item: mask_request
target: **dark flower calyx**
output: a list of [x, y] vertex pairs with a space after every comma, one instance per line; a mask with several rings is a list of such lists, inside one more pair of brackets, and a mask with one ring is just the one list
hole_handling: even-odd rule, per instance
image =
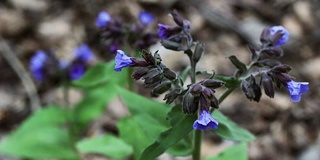
[[224, 85], [225, 83], [224, 82], [212, 79], [207, 79], [203, 81], [202, 84], [206, 87], [213, 89], [219, 88], [220, 87]]

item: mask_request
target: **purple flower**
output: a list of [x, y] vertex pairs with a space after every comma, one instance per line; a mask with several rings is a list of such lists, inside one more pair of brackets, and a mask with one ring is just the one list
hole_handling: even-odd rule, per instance
[[207, 110], [202, 110], [202, 111], [198, 119], [194, 122], [193, 127], [196, 131], [197, 129], [201, 130], [205, 130], [207, 127], [213, 130], [217, 129], [218, 127], [218, 121], [217, 121], [214, 119], [213, 118]]
[[141, 23], [147, 25], [148, 25], [153, 22], [155, 18], [154, 17], [154, 16], [150, 14], [151, 13], [144, 11], [146, 12], [140, 12], [138, 16]]
[[132, 62], [131, 57], [129, 57], [121, 50], [117, 50], [117, 53], [115, 59], [115, 64], [116, 62], [114, 70], [117, 72], [121, 71], [122, 69], [122, 68], [130, 66], [133, 64], [133, 60]]
[[88, 62], [92, 60], [93, 60], [93, 54], [91, 50], [87, 44], [84, 44], [75, 49], [74, 54], [74, 59], [79, 59], [83, 62]]
[[105, 28], [110, 20], [111, 20], [111, 18], [108, 12], [102, 11], [101, 11], [98, 16], [95, 22], [97, 26], [101, 28]]
[[309, 88], [308, 87], [309, 82], [296, 82], [292, 80], [287, 83], [287, 88], [290, 94], [290, 97], [291, 101], [295, 102], [299, 102], [301, 99], [301, 94], [305, 93], [307, 92]]
[[85, 72], [85, 66], [82, 64], [74, 64], [72, 65], [68, 68], [70, 79], [75, 80], [81, 78]]
[[281, 46], [285, 44], [289, 39], [289, 32], [282, 26], [274, 26], [270, 28], [270, 33], [272, 37], [276, 32], [280, 31], [281, 33], [282, 34], [283, 34], [281, 38], [278, 41], [274, 42], [274, 45], [277, 46]]
[[38, 81], [42, 81], [44, 77], [44, 73], [43, 72], [45, 64], [45, 63], [47, 59], [48, 58], [46, 53], [44, 51], [40, 50], [39, 49], [31, 59], [30, 64], [30, 68], [33, 75]]
[[170, 36], [168, 32], [169, 32], [170, 26], [168, 25], [160, 24], [159, 22], [158, 26], [159, 28], [158, 32], [158, 36], [162, 39], [166, 39]]

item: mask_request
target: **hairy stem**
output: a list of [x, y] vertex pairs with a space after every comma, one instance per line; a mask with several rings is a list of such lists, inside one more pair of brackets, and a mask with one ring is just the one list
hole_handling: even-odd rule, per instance
[[200, 130], [195, 130], [194, 139], [194, 144], [193, 157], [192, 155], [193, 159], [194, 160], [200, 160], [201, 158], [201, 149], [202, 135], [202, 131]]

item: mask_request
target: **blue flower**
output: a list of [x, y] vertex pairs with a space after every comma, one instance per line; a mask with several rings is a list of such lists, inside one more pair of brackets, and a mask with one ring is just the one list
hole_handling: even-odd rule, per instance
[[281, 46], [285, 44], [289, 39], [289, 32], [282, 26], [274, 26], [270, 28], [270, 33], [272, 37], [276, 32], [280, 31], [283, 35], [282, 36], [278, 41], [274, 42], [274, 45], [277, 46]]
[[217, 129], [218, 127], [218, 121], [217, 121], [214, 119], [213, 118], [207, 110], [203, 110], [200, 115], [198, 119], [194, 122], [193, 127], [196, 131], [197, 129], [201, 130], [205, 130], [207, 127], [213, 130]]
[[154, 16], [150, 14], [151, 13], [144, 11], [146, 12], [139, 12], [139, 16], [138, 14], [139, 19], [142, 24], [148, 25], [153, 22], [155, 18], [154, 17]]
[[88, 45], [86, 44], [84, 44], [75, 49], [74, 53], [74, 57], [75, 59], [79, 59], [83, 62], [88, 62], [94, 59], [92, 58], [94, 57], [92, 52]]
[[81, 78], [85, 72], [85, 66], [82, 64], [74, 64], [70, 66], [69, 69], [69, 73], [70, 79], [75, 80]]
[[30, 64], [30, 68], [33, 75], [38, 81], [42, 81], [44, 79], [44, 75], [43, 71], [45, 66], [45, 63], [47, 59], [47, 55], [44, 51], [40, 50], [39, 49], [31, 59]]
[[115, 58], [115, 64], [116, 62], [114, 70], [117, 72], [121, 71], [122, 69], [122, 68], [130, 66], [133, 64], [133, 60], [132, 62], [131, 57], [129, 57], [121, 50], [117, 50], [117, 54]]
[[162, 39], [166, 39], [170, 36], [169, 32], [170, 26], [168, 25], [160, 24], [159, 22], [158, 26], [159, 28], [158, 32], [158, 36]]
[[292, 80], [287, 83], [287, 88], [290, 94], [290, 97], [291, 101], [295, 102], [299, 102], [301, 99], [301, 94], [305, 93], [307, 92], [309, 88], [308, 87], [309, 82], [296, 82]]
[[108, 12], [102, 11], [101, 11], [98, 16], [95, 22], [97, 26], [101, 28], [105, 28], [110, 20], [111, 20], [111, 18]]

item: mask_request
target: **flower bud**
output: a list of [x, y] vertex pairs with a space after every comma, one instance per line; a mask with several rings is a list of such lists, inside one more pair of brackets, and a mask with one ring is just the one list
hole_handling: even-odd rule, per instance
[[152, 91], [151, 92], [152, 96], [155, 97], [156, 97], [161, 94], [167, 91], [171, 88], [171, 83], [170, 81], [166, 81], [164, 82], [163, 82], [154, 87]]
[[171, 70], [168, 68], [164, 68], [163, 71], [164, 77], [165, 77], [170, 80], [172, 81], [173, 80], [177, 78], [176, 73]]
[[195, 96], [199, 96], [202, 91], [203, 87], [199, 84], [198, 83], [194, 84], [192, 87], [191, 85], [190, 92], [191, 94]]
[[281, 48], [276, 46], [270, 46], [272, 47], [267, 47], [261, 50], [261, 53], [263, 53], [269, 56], [274, 57], [282, 57], [284, 53], [283, 52]]
[[139, 68], [137, 71], [132, 74], [132, 78], [135, 80], [139, 80], [140, 79], [145, 75], [146, 75], [149, 70], [148, 68], [144, 67], [143, 68]]
[[183, 94], [183, 90], [179, 88], [173, 90], [172, 91], [165, 95], [164, 99], [162, 100], [166, 100], [166, 104], [170, 104], [179, 96]]
[[205, 49], [205, 47], [203, 43], [197, 42], [194, 53], [192, 57], [195, 64], [199, 61], [203, 54]]
[[212, 79], [207, 79], [203, 81], [202, 84], [207, 87], [213, 89], [219, 88], [220, 87], [224, 85], [224, 82]]
[[195, 97], [192, 94], [188, 92], [184, 95], [183, 100], [182, 108], [184, 113], [187, 114], [194, 114], [198, 109], [199, 100], [199, 96]]
[[272, 80], [268, 75], [264, 74], [262, 78], [263, 78], [262, 81], [262, 83], [264, 88], [265, 94], [271, 98], [274, 98], [274, 88]]
[[278, 65], [272, 68], [272, 71], [278, 73], [286, 73], [290, 71], [291, 69], [291, 68], [289, 65], [285, 65], [281, 64], [279, 65]]
[[143, 50], [142, 50], [141, 54], [142, 56], [148, 64], [153, 65], [155, 65], [155, 59], [149, 51]]
[[181, 27], [183, 27], [183, 20], [184, 20], [182, 16], [175, 10], [174, 9], [171, 13], [172, 16], [174, 21], [175, 21], [175, 23]]

